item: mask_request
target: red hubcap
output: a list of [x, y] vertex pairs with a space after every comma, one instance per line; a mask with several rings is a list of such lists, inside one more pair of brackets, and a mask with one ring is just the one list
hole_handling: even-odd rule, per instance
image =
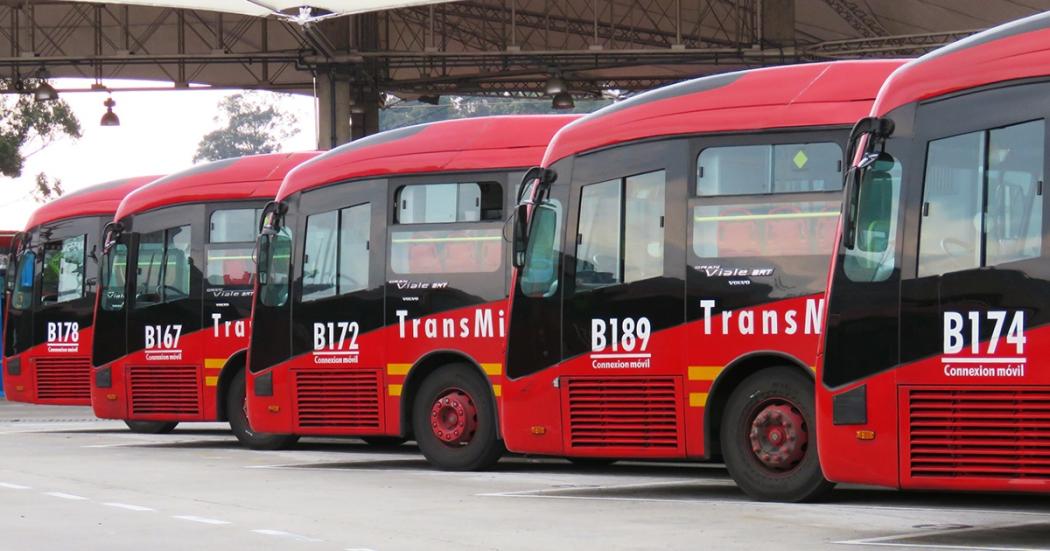
[[458, 389], [452, 389], [439, 396], [432, 407], [430, 417], [432, 429], [435, 436], [444, 443], [451, 446], [460, 446], [469, 443], [476, 432], [477, 426], [477, 410], [472, 400], [468, 394]]
[[767, 403], [759, 407], [758, 412], [752, 421], [749, 437], [752, 450], [759, 462], [769, 469], [780, 472], [788, 471], [796, 467], [804, 458], [808, 442], [808, 434], [806, 424], [800, 411], [791, 403], [777, 400]]

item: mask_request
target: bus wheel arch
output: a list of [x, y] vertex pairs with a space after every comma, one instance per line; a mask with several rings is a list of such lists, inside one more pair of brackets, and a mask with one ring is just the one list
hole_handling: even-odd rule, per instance
[[216, 390], [216, 404], [217, 420], [224, 422], [230, 421], [226, 405], [227, 401], [227, 396], [232, 382], [238, 371], [244, 370], [246, 366], [246, 362], [247, 350], [239, 350], [228, 359], [220, 372]]
[[[430, 352], [418, 360], [410, 369], [403, 382], [400, 399], [400, 434], [409, 439], [413, 437], [411, 420], [413, 403], [424, 380], [443, 366], [457, 364], [469, 365], [487, 382], [491, 399], [496, 403], [496, 399], [491, 380], [478, 363], [468, 356], [460, 352], [444, 350]], [[499, 408], [495, 409], [497, 435], [501, 438], [499, 418]]]
[[218, 418], [229, 423], [233, 433], [241, 444], [254, 450], [280, 450], [292, 447], [299, 439], [298, 435], [284, 434], [273, 434], [257, 433], [252, 430], [247, 420], [247, 412], [243, 411], [240, 415], [231, 415], [232, 408], [239, 406], [244, 409], [246, 396], [233, 396], [232, 393], [238, 391], [243, 392], [246, 387], [246, 350], [241, 350], [231, 356], [224, 366], [219, 376], [216, 395], [218, 403]]
[[721, 456], [720, 441], [720, 433], [723, 416], [730, 397], [735, 389], [751, 375], [764, 369], [775, 367], [791, 367], [813, 380], [814, 374], [802, 361], [791, 355], [780, 352], [765, 352], [751, 353], [733, 360], [720, 372], [713, 382], [704, 409], [703, 432], [705, 457], [711, 459]]

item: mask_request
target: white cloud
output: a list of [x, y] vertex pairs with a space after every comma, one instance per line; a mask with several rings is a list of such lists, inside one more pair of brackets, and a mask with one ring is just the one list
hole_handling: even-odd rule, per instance
[[[143, 91], [115, 92], [112, 97], [117, 103], [114, 109], [121, 122], [120, 127], [101, 127], [98, 122], [105, 111], [103, 103], [108, 94], [102, 92], [64, 93], [61, 97], [69, 103], [82, 124], [83, 137], [78, 141], [64, 140], [53, 144], [28, 159], [21, 178], [15, 179], [0, 177], [0, 230], [22, 229], [29, 215], [38, 205], [30, 196], [36, 174], [42, 172], [61, 179], [66, 192], [119, 178], [153, 174], [166, 174], [190, 167], [200, 137], [218, 126], [214, 120], [219, 100], [237, 91], [193, 90], [172, 90], [169, 85], [131, 81], [105, 81], [111, 88], [151, 86], [164, 86], [166, 91]], [[284, 106], [298, 118], [300, 133], [283, 144], [284, 151], [310, 150], [316, 147], [315, 102], [311, 96], [283, 96]], [[88, 89], [92, 81], [79, 79], [58, 79], [53, 84], [59, 89]]]

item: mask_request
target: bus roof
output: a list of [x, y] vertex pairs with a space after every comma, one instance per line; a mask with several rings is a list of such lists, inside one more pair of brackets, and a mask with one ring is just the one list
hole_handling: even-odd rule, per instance
[[933, 51], [901, 67], [887, 80], [872, 111], [872, 115], [881, 116], [903, 105], [959, 91], [995, 83], [1050, 74], [1050, 12], [1045, 12], [987, 30]]
[[538, 164], [552, 136], [563, 126], [580, 117], [576, 115], [520, 115], [483, 117], [451, 120], [418, 125], [384, 132], [346, 144], [298, 167], [288, 175], [278, 194], [279, 201], [294, 193], [338, 182], [375, 176], [530, 167]]
[[128, 195], [120, 205], [114, 218], [120, 220], [128, 216], [154, 209], [184, 203], [247, 199], [273, 198], [286, 174], [297, 165], [316, 156], [320, 152], [300, 152], [257, 155], [222, 160], [204, 164], [164, 177]]
[[114, 215], [122, 201], [128, 194], [160, 177], [156, 175], [121, 179], [95, 185], [70, 193], [41, 206], [32, 213], [24, 229], [28, 231], [38, 226], [64, 219], [86, 216]]
[[903, 64], [905, 60], [869, 60], [828, 62], [754, 69], [693, 79], [647, 92], [597, 111], [564, 128], [553, 140], [544, 159], [544, 167], [566, 157], [629, 141], [653, 137], [714, 132], [739, 132], [775, 128], [810, 126], [851, 125], [869, 113], [872, 102], [888, 75]]

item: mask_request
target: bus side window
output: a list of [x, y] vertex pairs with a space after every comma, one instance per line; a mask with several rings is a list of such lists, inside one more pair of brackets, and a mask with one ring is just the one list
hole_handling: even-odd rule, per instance
[[252, 285], [255, 268], [252, 254], [262, 209], [245, 208], [217, 210], [212, 213], [209, 228], [209, 242], [206, 248], [207, 280], [210, 286], [244, 287]]
[[629, 283], [663, 275], [664, 235], [664, 203], [665, 171], [656, 171], [584, 186], [581, 192], [576, 254], [576, 289], [582, 291], [623, 283]]
[[[503, 221], [503, 190], [500, 184], [492, 182], [412, 184], [399, 188], [396, 193], [395, 226], [426, 225], [426, 227], [402, 228], [390, 232], [390, 269], [398, 275], [424, 274], [489, 273], [499, 271], [503, 253], [501, 228], [493, 226]], [[468, 224], [456, 229], [447, 229], [441, 226], [447, 224]], [[476, 222], [479, 227], [469, 227]]]
[[336, 295], [337, 245], [336, 240], [338, 225], [338, 210], [307, 216], [302, 283], [302, 302], [312, 301]]
[[1043, 226], [1043, 199], [1042, 192], [1043, 180], [1045, 123], [1041, 120], [989, 131], [988, 188], [988, 200], [986, 226], [986, 265], [996, 265], [1031, 258], [1037, 258], [1041, 255]]
[[191, 247], [191, 227], [187, 225], [148, 233], [140, 236], [137, 254], [136, 273], [136, 286], [134, 307], [138, 309], [165, 302], [171, 302], [190, 297]]
[[1040, 120], [933, 140], [928, 145], [920, 234], [918, 275], [922, 277], [1002, 264], [1041, 256], [1044, 121]]

